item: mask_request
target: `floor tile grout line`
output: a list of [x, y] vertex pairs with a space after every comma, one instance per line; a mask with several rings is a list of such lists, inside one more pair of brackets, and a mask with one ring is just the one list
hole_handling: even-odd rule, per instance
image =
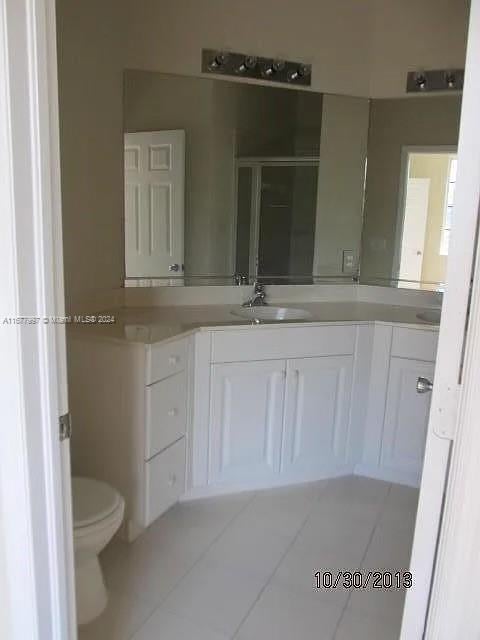
[[270, 584], [276, 572], [288, 553], [289, 553], [298, 537], [304, 528], [314, 508], [316, 503], [318, 503], [321, 497], [321, 493], [325, 490], [328, 485], [328, 482], [319, 492], [319, 496], [316, 500], [312, 500], [312, 504], [300, 527], [276, 565], [274, 569], [271, 573], [263, 587], [262, 587], [255, 600], [250, 607], [231, 637], [231, 640], [235, 640], [236, 639], [241, 628], [259, 601], [262, 595]]
[[[206, 547], [192, 565], [165, 594], [150, 615], [146, 618], [135, 632], [130, 636], [128, 640], [133, 640], [136, 634], [142, 629], [165, 602], [170, 595], [179, 585], [193, 570], [199, 563], [212, 547], [233, 523], [245, 510], [253, 501], [257, 496], [259, 492], [254, 492], [252, 496], [248, 499], [239, 511], [231, 518], [228, 521], [218, 534]], [[171, 612], [183, 619], [191, 621], [191, 619], [176, 612]], [[146, 603], [144, 599], [134, 596], [139, 600]], [[149, 604], [154, 604], [150, 602]]]
[[[393, 485], [389, 483], [388, 489], [383, 500], [375, 521], [373, 528], [366, 546], [365, 551], [359, 563], [359, 570], [361, 570], [374, 536], [386, 506]], [[336, 640], [337, 634], [341, 623], [344, 617], [353, 593], [353, 589], [351, 589], [342, 610], [333, 634], [332, 640]]]

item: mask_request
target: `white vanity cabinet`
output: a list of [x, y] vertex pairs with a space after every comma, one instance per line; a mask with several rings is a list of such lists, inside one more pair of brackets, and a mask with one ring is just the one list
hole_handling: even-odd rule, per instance
[[73, 426], [72, 452], [74, 473], [107, 481], [126, 498], [126, 537], [133, 539], [179, 499], [298, 483], [354, 473], [418, 486], [423, 460], [431, 394], [417, 394], [417, 377], [433, 378], [438, 332], [433, 329], [374, 322], [264, 325], [201, 329], [190, 335], [149, 345], [125, 340], [89, 339], [82, 331], [69, 340], [69, 392]]
[[375, 328], [375, 337], [373, 342], [369, 389], [363, 443], [362, 457], [356, 469], [359, 473], [414, 486], [419, 485], [423, 463], [431, 397], [431, 393], [417, 393], [417, 381], [420, 376], [433, 382], [438, 332], [432, 329], [400, 327], [378, 323]]
[[265, 483], [298, 478], [311, 478], [323, 470], [344, 464], [349, 421], [353, 360], [353, 355], [213, 364], [211, 368], [210, 449], [209, 484], [234, 483], [238, 485], [256, 480]]
[[291, 325], [287, 327], [253, 326], [247, 329], [222, 329], [199, 332], [195, 338], [194, 397], [189, 445], [187, 495], [192, 496], [310, 481], [348, 473], [357, 473], [418, 486], [422, 467], [431, 394], [417, 394], [417, 377], [432, 379], [438, 334], [434, 329], [365, 322], [353, 324]]
[[118, 490], [126, 500], [125, 536], [131, 541], [184, 494], [186, 466], [186, 432], [188, 416], [189, 352], [190, 338], [168, 340], [153, 345], [117, 340], [89, 339], [84, 332], [77, 332], [68, 340], [70, 405], [74, 430], [72, 441], [73, 467], [74, 473], [106, 481]]
[[296, 325], [288, 327], [252, 327], [248, 329], [204, 332], [197, 336], [195, 375], [196, 400], [193, 412], [192, 432], [190, 440], [192, 444], [190, 489], [228, 487], [238, 489], [312, 480], [346, 468], [347, 448], [357, 327], [353, 325], [329, 325], [314, 327]]
[[185, 458], [186, 454], [185, 439], [188, 407], [187, 396], [188, 341], [184, 339], [148, 346], [146, 353], [145, 424], [145, 459], [144, 506], [140, 524], [147, 526], [174, 504], [185, 491]]

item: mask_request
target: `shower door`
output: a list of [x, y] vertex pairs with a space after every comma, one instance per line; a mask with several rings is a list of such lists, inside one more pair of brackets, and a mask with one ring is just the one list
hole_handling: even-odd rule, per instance
[[239, 160], [237, 172], [236, 272], [252, 279], [259, 278], [276, 282], [311, 281], [313, 267], [318, 168], [318, 159], [296, 159], [269, 159]]

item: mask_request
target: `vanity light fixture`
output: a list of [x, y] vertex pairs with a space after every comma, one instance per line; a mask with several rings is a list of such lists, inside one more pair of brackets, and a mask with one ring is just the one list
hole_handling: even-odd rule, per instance
[[220, 50], [202, 49], [202, 73], [223, 75], [273, 81], [279, 83], [288, 83], [297, 85], [310, 86], [311, 82], [311, 65], [300, 62], [290, 61], [274, 58], [259, 57], [254, 55]]
[[442, 92], [460, 91], [463, 89], [464, 75], [464, 69], [449, 69], [445, 70], [412, 71], [407, 74], [407, 93], [433, 92], [444, 91]]

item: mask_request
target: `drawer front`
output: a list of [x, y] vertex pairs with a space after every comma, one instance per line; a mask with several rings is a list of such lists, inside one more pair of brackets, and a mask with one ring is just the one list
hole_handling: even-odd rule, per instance
[[253, 326], [247, 330], [231, 331], [213, 331], [212, 362], [236, 362], [256, 360], [282, 359], [335, 355], [350, 355], [354, 353], [356, 326], [296, 327], [276, 329], [265, 329], [257, 326]]
[[146, 381], [147, 385], [154, 383], [162, 379], [184, 370], [187, 364], [187, 339], [174, 341], [163, 344], [158, 344], [150, 346], [147, 356], [147, 364]]
[[185, 438], [182, 439], [149, 461], [145, 463], [146, 480], [145, 485], [145, 520], [144, 525], [148, 526], [171, 506], [177, 502], [180, 496], [184, 493], [185, 481]]
[[185, 434], [186, 428], [186, 372], [184, 371], [146, 387], [146, 422], [145, 459], [147, 460], [172, 444]]
[[436, 358], [437, 345], [438, 341], [438, 332], [429, 330], [401, 328], [394, 328], [393, 331], [391, 356], [434, 362]]

